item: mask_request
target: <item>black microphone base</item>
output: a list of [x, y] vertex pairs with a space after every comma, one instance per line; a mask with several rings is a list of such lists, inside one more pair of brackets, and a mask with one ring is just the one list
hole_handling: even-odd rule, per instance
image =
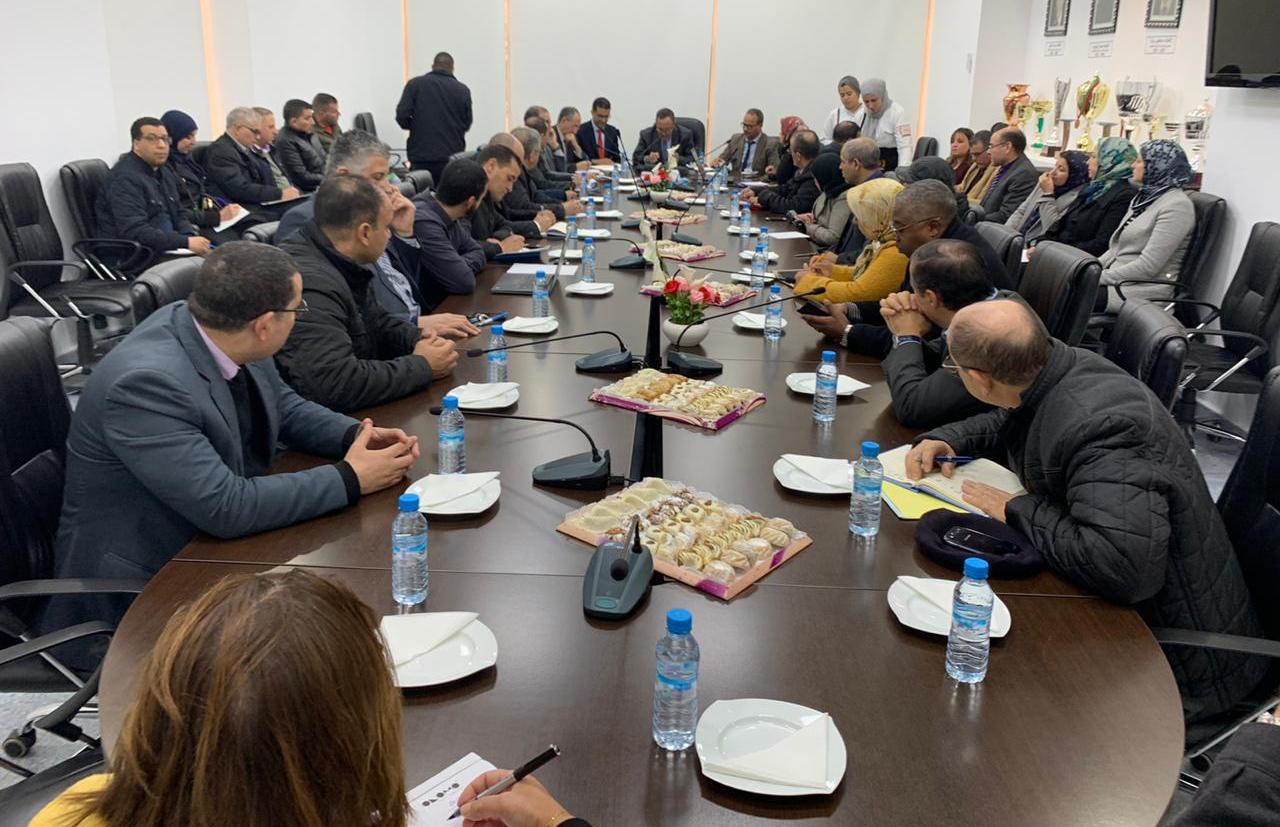
[[620, 257], [610, 262], [609, 269], [622, 269], [626, 270], [635, 269], [641, 270], [646, 268], [648, 264], [642, 255], [634, 254]]
[[622, 229], [637, 229], [640, 225], [640, 219], [626, 219], [621, 222], [620, 227]]
[[602, 490], [607, 487], [611, 470], [611, 459], [609, 450], [604, 450], [596, 460], [590, 451], [554, 460], [535, 467], [532, 474], [534, 484], [539, 485], [581, 490]]
[[576, 370], [580, 372], [616, 373], [627, 372], [633, 369], [634, 358], [629, 350], [618, 351], [603, 351], [579, 358], [575, 363]]
[[679, 351], [668, 351], [666, 361], [668, 371], [690, 378], [698, 378], [719, 375], [723, 370], [723, 364], [713, 359]]
[[671, 237], [671, 240], [679, 243], [695, 245], [699, 245], [704, 244], [702, 240], [687, 234], [679, 232], [674, 232]]

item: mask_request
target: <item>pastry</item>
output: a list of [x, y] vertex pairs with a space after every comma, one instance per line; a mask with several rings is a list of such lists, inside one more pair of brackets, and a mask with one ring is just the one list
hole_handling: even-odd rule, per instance
[[733, 580], [735, 576], [734, 568], [727, 562], [720, 560], [714, 560], [704, 566], [702, 570], [703, 574], [711, 579], [721, 583], [727, 584]]
[[780, 530], [766, 526], [765, 528], [761, 529], [760, 538], [766, 540], [773, 546], [777, 548], [782, 548], [787, 546], [791, 541], [790, 536]]

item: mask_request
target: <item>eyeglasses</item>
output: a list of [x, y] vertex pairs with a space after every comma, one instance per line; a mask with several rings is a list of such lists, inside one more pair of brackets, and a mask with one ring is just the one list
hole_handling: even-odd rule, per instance
[[940, 365], [941, 368], [953, 373], [958, 373], [961, 369], [968, 370], [970, 368], [958, 364], [954, 359], [950, 352], [949, 352]]
[[744, 129], [751, 129], [758, 128], [761, 124], [744, 122], [741, 123], [741, 127]]
[[1002, 147], [1009, 146], [1010, 142], [1006, 141], [1004, 142], [994, 143], [990, 144], [989, 149], [993, 149], [998, 147]]
[[300, 299], [299, 304], [293, 308], [282, 308], [270, 309], [264, 312], [286, 313], [290, 313], [300, 314], [309, 312], [309, 306], [305, 299]]
[[899, 234], [905, 230], [918, 225], [934, 220], [939, 217], [935, 216], [923, 219], [903, 225], [893, 224], [893, 230]]
[[260, 137], [262, 133], [260, 129], [251, 127], [243, 124], [238, 124], [237, 128], [249, 130], [255, 137]]
[[141, 135], [139, 139], [150, 143], [163, 143], [167, 144], [169, 140], [168, 136], [163, 134], [158, 134], [150, 133]]

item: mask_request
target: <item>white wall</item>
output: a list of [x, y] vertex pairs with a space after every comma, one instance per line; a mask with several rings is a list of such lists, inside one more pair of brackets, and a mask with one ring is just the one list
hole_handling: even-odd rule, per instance
[[943, 0], [936, 7], [930, 55], [925, 122], [919, 126], [918, 135], [931, 135], [939, 140], [941, 154], [945, 157], [949, 152], [949, 135], [958, 127], [971, 125], [971, 109], [983, 0]]
[[[969, 125], [975, 131], [987, 129], [995, 122], [1004, 120], [1001, 101], [1010, 82], [1022, 82], [1026, 80], [1026, 54], [1025, 50], [1029, 21], [1035, 19], [1034, 7], [1039, 7], [1042, 20], [1045, 0], [983, 0], [982, 6], [970, 110]], [[1075, 0], [1075, 10], [1088, 5], [1088, 0]], [[1048, 89], [1052, 92], [1052, 78]]]
[[[409, 13], [411, 42], [410, 73], [415, 76], [428, 72], [435, 54], [444, 50], [454, 56], [456, 77], [472, 90], [474, 124], [467, 136], [467, 146], [473, 148], [486, 141], [493, 134], [504, 129], [505, 84], [503, 0], [466, 0], [462, 2], [446, 2], [442, 0], [411, 0]], [[567, 63], [569, 56], [566, 51], [575, 41], [561, 30], [553, 41], [540, 44], [548, 55], [556, 55]], [[396, 89], [396, 101], [403, 85]]]

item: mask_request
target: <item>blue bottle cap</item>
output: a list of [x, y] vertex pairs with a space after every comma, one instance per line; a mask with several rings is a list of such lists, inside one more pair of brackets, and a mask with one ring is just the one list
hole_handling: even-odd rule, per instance
[[419, 495], [412, 493], [406, 493], [399, 496], [398, 504], [400, 512], [415, 512], [419, 511]]
[[756, 245], [756, 252], [760, 253], [764, 252], [764, 243], [758, 241]]
[[[671, 609], [667, 614], [667, 629], [670, 634], [687, 634], [691, 632], [692, 622], [692, 616], [690, 611], [686, 609]], [[416, 503], [416, 494], [414, 497]]]
[[767, 236], [769, 234], [768, 227], [762, 226], [759, 233], [761, 237]]
[[594, 242], [592, 237], [588, 237], [584, 239], [584, 246], [594, 246]]
[[576, 215], [571, 215], [566, 218], [568, 223], [576, 223]]
[[503, 324], [496, 324], [491, 326], [491, 335], [503, 335], [504, 333]]
[[877, 442], [873, 441], [863, 441], [861, 444], [861, 453], [863, 457], [872, 458], [876, 458], [880, 452], [880, 448]]
[[443, 398], [443, 407], [446, 409], [457, 409], [459, 405], [458, 399], [454, 396], [448, 395]]
[[821, 355], [822, 363], [834, 363], [836, 358], [836, 353], [831, 350], [824, 350]]
[[781, 286], [775, 283], [771, 286], [770, 291], [771, 295], [778, 296], [781, 292]]
[[984, 559], [973, 557], [965, 559], [963, 572], [965, 577], [976, 580], [987, 580], [989, 572], [989, 563]]

